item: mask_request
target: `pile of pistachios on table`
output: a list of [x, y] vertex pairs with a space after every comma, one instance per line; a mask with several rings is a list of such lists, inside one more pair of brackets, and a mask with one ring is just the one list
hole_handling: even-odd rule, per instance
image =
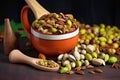
[[[91, 25], [80, 24], [80, 28], [78, 44], [71, 52], [63, 54], [60, 54], [57, 59], [57, 61], [61, 66], [61, 67], [59, 72], [62, 73], [70, 73], [70, 74], [75, 72], [78, 73], [82, 74], [84, 73], [80, 71], [84, 71], [82, 70], [89, 68], [94, 68], [95, 66], [99, 67], [100, 66], [107, 66], [105, 65], [110, 64], [112, 65], [118, 62], [117, 54], [118, 56], [120, 53], [120, 29], [116, 26], [104, 25], [106, 24], [95, 25], [89, 26]], [[118, 67], [120, 68], [120, 64]], [[98, 71], [101, 72], [103, 71]]]

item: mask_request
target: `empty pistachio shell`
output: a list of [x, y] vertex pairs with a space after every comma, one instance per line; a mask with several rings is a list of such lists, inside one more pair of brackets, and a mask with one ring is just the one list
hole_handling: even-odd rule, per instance
[[81, 60], [85, 59], [85, 55], [84, 54], [80, 54], [80, 58]]
[[99, 58], [95, 58], [92, 60], [92, 64], [97, 66], [102, 65], [106, 66], [104, 65], [106, 65], [104, 60]]
[[71, 62], [71, 67], [74, 68], [76, 67], [76, 63], [75, 62]]
[[57, 59], [60, 61], [62, 60], [63, 56], [63, 54], [60, 54]]
[[74, 51], [74, 53], [73, 54], [76, 59], [76, 60], [80, 60], [80, 55], [78, 51]]
[[68, 54], [66, 52], [63, 56], [63, 61], [67, 59], [68, 58]]
[[86, 49], [86, 45], [85, 44], [81, 44], [81, 48]]
[[70, 61], [68, 60], [66, 60], [62, 62], [62, 65], [65, 66], [65, 65], [70, 63]]
[[88, 51], [86, 52], [91, 52], [95, 51], [95, 46], [91, 45], [87, 45], [86, 50]]
[[76, 48], [73, 50], [78, 51], [78, 47], [74, 47]]
[[69, 54], [68, 59], [71, 61], [76, 61], [76, 59], [73, 55]]
[[84, 63], [87, 67], [90, 63], [88, 60], [85, 60]]
[[82, 54], [86, 54], [86, 50], [83, 49], [81, 52]]

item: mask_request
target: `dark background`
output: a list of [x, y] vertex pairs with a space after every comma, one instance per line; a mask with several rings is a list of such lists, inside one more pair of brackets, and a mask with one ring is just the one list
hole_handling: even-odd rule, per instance
[[[110, 25], [115, 25], [119, 27], [120, 27], [120, 0], [36, 0], [49, 11], [52, 12], [60, 13], [58, 12], [68, 13], [72, 13], [75, 17], [77, 19], [82, 23], [89, 24], [98, 24], [103, 23]], [[0, 24], [3, 24], [4, 22], [4, 18], [8, 17], [9, 18], [12, 20], [17, 21], [15, 22], [20, 22], [20, 13], [23, 6], [27, 4], [26, 3], [24, 0], [2, 0], [4, 1], [0, 2]], [[29, 16], [31, 19], [35, 16]]]

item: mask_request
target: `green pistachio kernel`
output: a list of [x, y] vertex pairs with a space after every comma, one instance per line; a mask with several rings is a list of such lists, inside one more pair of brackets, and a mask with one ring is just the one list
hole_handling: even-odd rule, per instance
[[97, 58], [98, 54], [97, 52], [92, 52], [91, 54], [93, 58]]
[[71, 64], [69, 62], [67, 65], [66, 63], [66, 68], [67, 66], [70, 71], [71, 69]]
[[109, 60], [109, 56], [110, 55], [106, 54], [105, 55], [104, 61], [107, 62]]
[[85, 58], [89, 61], [91, 61], [93, 58], [91, 54], [89, 53], [88, 52], [85, 56]]
[[67, 67], [61, 67], [60, 72], [61, 73], [67, 73], [69, 70], [69, 68]]
[[72, 23], [71, 20], [67, 20], [67, 24], [66, 22], [68, 28], [71, 28], [72, 27]]
[[109, 58], [108, 63], [112, 64], [117, 62], [117, 57], [113, 56]]
[[76, 67], [78, 67], [82, 66], [82, 62], [79, 60], [77, 60], [76, 63]]
[[57, 29], [53, 27], [51, 29], [53, 33], [56, 33], [57, 31]]
[[40, 25], [41, 24], [45, 23], [45, 20], [39, 20]]

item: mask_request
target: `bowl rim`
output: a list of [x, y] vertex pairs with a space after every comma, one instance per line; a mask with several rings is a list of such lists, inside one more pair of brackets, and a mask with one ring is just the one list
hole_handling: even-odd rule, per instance
[[79, 35], [79, 27], [77, 27], [77, 29], [75, 31], [63, 34], [57, 34], [59, 35], [55, 34], [56, 35], [52, 34], [53, 35], [49, 34], [44, 34], [39, 32], [35, 30], [31, 27], [31, 32], [35, 37], [43, 39], [52, 40], [61, 40], [71, 38], [77, 35], [78, 33]]

